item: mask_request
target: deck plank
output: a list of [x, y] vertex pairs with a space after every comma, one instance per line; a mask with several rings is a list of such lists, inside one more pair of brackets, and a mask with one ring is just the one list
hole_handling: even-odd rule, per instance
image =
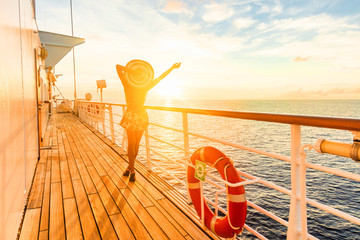
[[106, 212], [98, 194], [91, 194], [93, 195], [89, 195], [89, 199], [96, 221], [98, 225], [99, 229], [102, 239], [107, 239], [111, 240], [111, 239], [115, 240], [118, 239], [117, 235], [112, 225], [108, 215]]
[[[33, 186], [34, 186], [31, 190], [28, 202], [28, 208], [37, 208], [41, 207], [42, 203], [43, 197], [44, 184], [46, 175], [46, 163], [42, 163], [37, 165], [35, 175], [33, 182]], [[48, 153], [44, 153], [45, 156]]]
[[45, 231], [40, 231], [39, 234], [38, 240], [48, 240], [48, 231], [47, 230]]
[[52, 170], [51, 179], [51, 183], [61, 182], [60, 171], [60, 164], [58, 146], [57, 135], [57, 131], [53, 130], [52, 137], [54, 141], [53, 142], [54, 145], [52, 146], [51, 153], [51, 166]]
[[[186, 200], [169, 185], [139, 162], [136, 162], [137, 180], [129, 183], [129, 178], [121, 175], [127, 165], [126, 157], [120, 155], [121, 148], [113, 144], [90, 126], [82, 123], [73, 114], [53, 114], [45, 134], [48, 139], [44, 140], [52, 149], [41, 151], [40, 159], [37, 166], [20, 237], [24, 239], [121, 239], [212, 239], [192, 221], [196, 218], [195, 212], [186, 202]], [[176, 202], [186, 210], [180, 210], [172, 201]], [[183, 211], [187, 212], [191, 217], [184, 215]], [[171, 197], [171, 202], [167, 197]]]
[[142, 223], [145, 227], [151, 236], [155, 239], [167, 239], [166, 235], [155, 221], [147, 211], [142, 205], [136, 198], [134, 194], [129, 190], [131, 189], [122, 189], [122, 193], [124, 197], [133, 210], [137, 215]]
[[94, 217], [92, 213], [84, 187], [81, 181], [79, 180], [74, 180], [73, 183], [76, 201], [80, 219], [82, 229], [84, 238], [86, 240], [96, 239], [100, 239], [100, 237]]
[[109, 215], [111, 215], [119, 213], [119, 211], [113, 199], [109, 193], [97, 172], [94, 167], [88, 167], [88, 170], [94, 182], [100, 197], [103, 203], [108, 214]]
[[123, 216], [120, 214], [117, 214], [110, 216], [111, 221], [120, 240], [130, 240], [135, 239]]
[[59, 239], [60, 240], [65, 239], [65, 226], [64, 222], [63, 203], [62, 198], [61, 183], [59, 182], [54, 182], [56, 183], [51, 183], [51, 187], [50, 208], [50, 212], [49, 233], [49, 238], [55, 240]]
[[58, 134], [58, 142], [59, 150], [60, 166], [60, 170], [62, 186], [63, 197], [64, 199], [69, 198], [73, 198], [74, 196], [73, 189], [71, 181], [70, 173], [68, 165], [68, 163], [64, 146], [62, 133], [59, 129]]
[[20, 237], [20, 240], [37, 240], [39, 232], [39, 226], [41, 209], [39, 208], [36, 208], [32, 209], [28, 209], [26, 212]]
[[133, 183], [128, 182], [128, 187], [131, 191], [132, 193], [144, 207], [154, 206], [152, 205], [154, 205], [151, 200], [147, 197], [145, 191], [141, 191], [144, 189], [140, 189], [139, 179]]
[[[111, 163], [112, 165], [113, 161], [109, 155], [105, 152], [103, 147], [101, 147], [101, 143], [91, 138], [91, 134], [90, 136], [89, 131], [87, 128], [79, 128], [78, 126], [77, 130], [81, 132], [87, 136], [87, 142], [84, 137], [84, 141], [88, 143], [88, 144], [92, 144], [93, 149], [98, 152], [95, 156], [101, 156], [97, 159], [101, 165], [106, 172], [113, 180], [119, 189], [120, 188], [125, 188], [127, 187], [123, 180], [122, 180], [110, 165]], [[120, 176], [123, 173], [121, 172]]]
[[66, 227], [66, 235], [67, 239], [71, 240], [82, 240], [83, 238], [78, 212], [76, 204], [75, 198], [66, 198], [68, 199], [64, 199], [64, 211]]
[[[51, 172], [49, 169], [46, 173], [46, 175], [44, 187], [44, 192], [42, 205], [41, 214], [40, 231], [48, 230], [49, 226], [49, 221], [50, 203], [50, 196], [51, 178]], [[50, 166], [50, 164], [47, 165]]]
[[141, 222], [137, 215], [128, 204], [126, 200], [120, 191], [116, 186], [111, 180], [110, 178], [104, 177], [104, 182], [107, 187], [112, 195], [124, 218], [128, 224], [132, 231], [136, 239], [151, 239], [150, 235], [149, 234]]
[[179, 231], [168, 219], [164, 214], [162, 214], [158, 208], [154, 206], [150, 207], [148, 207], [147, 210], [152, 217], [158, 222], [161, 228], [166, 234], [170, 239], [185, 239], [185, 237]]
[[80, 179], [80, 175], [76, 165], [74, 156], [71, 148], [69, 139], [65, 130], [63, 130], [62, 133], [62, 135], [66, 156], [68, 163], [70, 174], [72, 180]]
[[195, 225], [193, 223], [188, 217], [183, 214], [181, 214], [181, 210], [180, 210], [172, 203], [167, 199], [161, 199], [163, 200], [159, 200], [159, 202], [170, 215], [182, 226], [186, 226], [185, 231], [187, 231], [191, 237], [192, 236], [195, 239], [211, 239], [200, 229]]
[[82, 159], [82, 155], [79, 152], [83, 150], [78, 148], [79, 144], [80, 143], [75, 143], [77, 142], [75, 136], [72, 135], [74, 134], [70, 134], [70, 130], [68, 129], [66, 129], [67, 135], [71, 141], [71, 145], [70, 143], [75, 159], [75, 164], [76, 164], [79, 171], [79, 173], [84, 184], [85, 189], [87, 194], [92, 194], [96, 193], [96, 190], [94, 185], [87, 171], [84, 163]]

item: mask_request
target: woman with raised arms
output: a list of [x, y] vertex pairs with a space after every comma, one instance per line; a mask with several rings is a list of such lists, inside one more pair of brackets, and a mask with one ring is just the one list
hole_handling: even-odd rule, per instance
[[130, 181], [136, 181], [134, 166], [138, 152], [141, 138], [145, 130], [149, 124], [149, 118], [144, 105], [146, 98], [147, 92], [155, 86], [171, 72], [171, 71], [180, 67], [181, 63], [176, 63], [159, 77], [154, 80], [154, 72], [150, 64], [141, 60], [131, 60], [126, 66], [116, 65], [116, 69], [119, 77], [123, 85], [127, 106], [126, 110], [120, 123], [120, 125], [126, 129], [128, 144], [128, 157], [129, 163], [127, 168], [122, 175], [126, 176], [130, 176]]

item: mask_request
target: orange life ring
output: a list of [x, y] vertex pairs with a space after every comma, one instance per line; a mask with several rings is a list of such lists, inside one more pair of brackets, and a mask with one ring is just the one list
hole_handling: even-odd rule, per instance
[[[233, 187], [227, 186], [227, 206], [228, 214], [223, 217], [217, 217], [209, 207], [204, 199], [204, 221], [207, 228], [217, 235], [224, 238], [229, 238], [233, 237], [241, 232], [246, 219], [247, 209], [247, 203], [245, 194], [245, 190], [243, 186]], [[195, 161], [199, 160], [217, 169], [223, 179], [231, 183], [238, 183], [243, 181], [237, 172], [235, 167], [233, 166], [233, 162], [224, 154], [214, 147], [206, 146], [195, 151], [191, 157], [191, 163], [195, 166]], [[202, 214], [201, 209], [201, 199], [200, 180], [195, 177], [195, 168], [191, 166], [188, 166], [187, 173], [188, 190], [190, 194], [193, 205], [201, 219]]]

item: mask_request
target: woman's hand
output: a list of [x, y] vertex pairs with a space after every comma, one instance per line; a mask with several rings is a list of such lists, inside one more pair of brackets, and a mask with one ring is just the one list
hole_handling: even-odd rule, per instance
[[175, 69], [179, 68], [181, 66], [181, 62], [173, 64], [172, 68]]

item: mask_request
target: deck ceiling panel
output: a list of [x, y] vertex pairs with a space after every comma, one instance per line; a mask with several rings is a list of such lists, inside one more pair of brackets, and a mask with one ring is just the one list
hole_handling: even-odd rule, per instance
[[39, 31], [39, 32], [41, 43], [46, 49], [48, 53], [48, 55], [45, 61], [45, 67], [50, 67], [48, 66], [54, 67], [72, 48], [85, 42], [85, 39], [82, 38], [65, 35], [49, 32], [43, 31]]

